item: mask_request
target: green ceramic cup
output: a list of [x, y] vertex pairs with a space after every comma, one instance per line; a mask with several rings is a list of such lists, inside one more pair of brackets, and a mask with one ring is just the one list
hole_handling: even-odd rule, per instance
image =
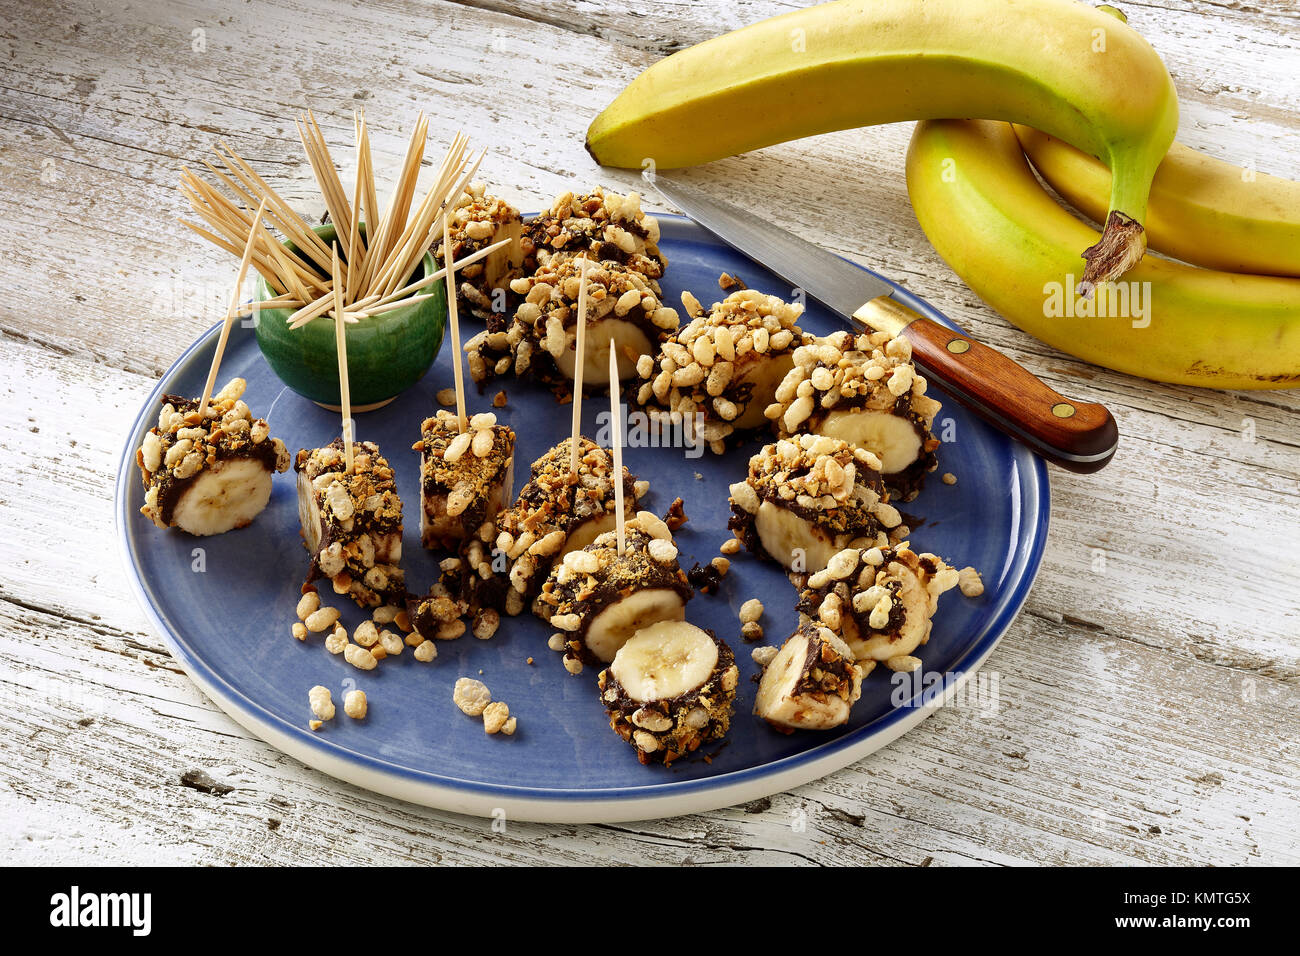
[[[346, 325], [350, 397], [354, 413], [384, 406], [423, 377], [435, 360], [443, 339], [447, 313], [445, 284], [440, 281], [420, 290], [420, 296], [413, 304]], [[318, 317], [300, 329], [290, 331], [287, 321], [293, 309], [265, 309], [260, 312], [255, 333], [260, 350], [275, 374], [292, 390], [327, 408], [338, 409], [341, 399], [338, 378], [335, 321], [329, 316]], [[432, 255], [426, 254], [409, 282], [415, 282], [437, 270]], [[275, 293], [259, 275], [255, 290], [258, 301], [273, 297]], [[328, 246], [337, 236], [333, 224], [313, 229]], [[297, 249], [291, 242], [284, 243], [288, 248]]]

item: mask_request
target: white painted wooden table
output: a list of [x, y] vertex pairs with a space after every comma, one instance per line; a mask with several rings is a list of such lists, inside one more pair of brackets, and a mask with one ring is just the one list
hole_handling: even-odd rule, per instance
[[[1125, 437], [1113, 465], [1093, 478], [1053, 471], [1054, 520], [1043, 572], [1024, 612], [986, 667], [1000, 675], [999, 711], [946, 710], [889, 748], [825, 780], [755, 804], [693, 817], [617, 827], [506, 825], [430, 811], [343, 786], [252, 739], [191, 686], [147, 624], [125, 584], [111, 520], [112, 475], [129, 420], [163, 369], [220, 313], [235, 263], [181, 231], [177, 176], [221, 135], [310, 212], [311, 183], [289, 117], [311, 106], [334, 142], [350, 137], [352, 108], [366, 106], [380, 164], [393, 168], [415, 109], [429, 110], [438, 140], [461, 128], [494, 150], [482, 173], [504, 196], [529, 209], [578, 182], [635, 187], [631, 174], [598, 171], [581, 147], [586, 123], [639, 70], [667, 52], [793, 6], [776, 0], [336, 3], [326, 0], [0, 3], [0, 221], [0, 453], [0, 840], [6, 861], [224, 863], [294, 862], [825, 863], [1299, 863], [1300, 603], [1300, 396], [1294, 393], [1222, 393], [1157, 385], [1090, 367], [1035, 342], [986, 309], [932, 252], [909, 209], [901, 168], [908, 126], [837, 133], [717, 163], [704, 174], [719, 193], [768, 212], [787, 227], [905, 282], [969, 329], [1073, 395], [1110, 404]], [[1166, 59], [1182, 96], [1182, 140], [1236, 163], [1300, 179], [1300, 8], [1294, 0], [1260, 6], [1150, 0], [1120, 4]]]

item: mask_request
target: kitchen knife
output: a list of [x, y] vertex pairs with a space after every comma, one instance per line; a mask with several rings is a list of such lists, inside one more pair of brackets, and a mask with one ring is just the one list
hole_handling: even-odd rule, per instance
[[1103, 468], [1113, 456], [1118, 442], [1118, 426], [1102, 404], [1080, 402], [1065, 398], [1020, 365], [991, 348], [929, 319], [894, 297], [895, 288], [877, 276], [742, 209], [712, 197], [674, 175], [647, 171], [644, 177], [662, 196], [709, 232], [835, 312], [872, 329], [906, 337], [912, 344], [913, 361], [957, 400], [1003, 432], [1025, 444], [1042, 457], [1072, 472], [1089, 473]]

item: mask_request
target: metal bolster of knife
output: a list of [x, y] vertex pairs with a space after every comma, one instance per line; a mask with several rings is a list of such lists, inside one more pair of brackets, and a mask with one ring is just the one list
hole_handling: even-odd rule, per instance
[[912, 322], [921, 317], [919, 313], [888, 295], [880, 295], [866, 302], [853, 313], [852, 318], [876, 331], [883, 332], [896, 337]]

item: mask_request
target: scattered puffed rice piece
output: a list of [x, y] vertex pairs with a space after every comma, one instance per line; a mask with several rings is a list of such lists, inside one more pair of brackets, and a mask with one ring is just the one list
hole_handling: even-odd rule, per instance
[[304, 620], [321, 607], [319, 595], [314, 589], [303, 594], [297, 605], [296, 612], [300, 621]]
[[397, 656], [401, 654], [405, 645], [402, 637], [391, 631], [385, 630], [379, 634], [378, 640], [387, 656]]
[[462, 712], [470, 716], [481, 716], [491, 702], [491, 695], [489, 690], [483, 682], [470, 678], [462, 677], [457, 680], [453, 690], [453, 701]]
[[312, 713], [321, 720], [331, 720], [335, 715], [335, 708], [330, 690], [322, 685], [315, 685], [309, 691], [309, 701]]
[[368, 704], [367, 697], [364, 691], [358, 689], [346, 693], [344, 701], [344, 712], [351, 718], [359, 720], [365, 718], [368, 710]]
[[485, 732], [490, 735], [500, 732], [509, 718], [509, 708], [504, 702], [496, 701], [487, 705], [482, 712]]
[[354, 644], [348, 644], [344, 649], [344, 659], [353, 666], [362, 670], [373, 670], [377, 665], [378, 659], [372, 651]]
[[355, 630], [352, 638], [358, 645], [368, 648], [373, 647], [379, 639], [379, 633], [377, 628], [373, 621], [363, 621]]
[[505, 722], [501, 729], [501, 733], [509, 736], [514, 734], [517, 726], [517, 718], [511, 715]]
[[964, 596], [969, 597], [976, 597], [984, 594], [984, 586], [979, 572], [971, 565], [960, 570], [958, 580], [958, 586]]
[[414, 654], [415, 659], [421, 662], [427, 663], [435, 659], [437, 655], [437, 648], [435, 642], [431, 640], [424, 640], [415, 647]]
[[472, 628], [473, 636], [480, 640], [487, 640], [494, 636], [500, 624], [500, 612], [490, 608], [480, 610], [475, 616]]
[[724, 555], [733, 555], [738, 553], [742, 544], [739, 539], [733, 537], [722, 544], [719, 551]]
[[955, 475], [949, 472], [943, 474], [941, 477], [942, 482], [947, 485], [954, 485], [957, 483], [957, 479]]
[[769, 645], [754, 648], [751, 652], [751, 658], [759, 667], [766, 668], [779, 652], [779, 648]]
[[340, 612], [334, 607], [320, 607], [305, 619], [304, 624], [309, 631], [316, 633], [322, 632], [331, 627], [339, 620]]
[[748, 622], [743, 624], [741, 630], [743, 639], [748, 642], [756, 641], [762, 639], [764, 635], [762, 627], [758, 622]]
[[329, 653], [336, 655], [342, 653], [348, 645], [348, 636], [345, 628], [340, 624], [336, 624], [334, 630], [325, 640], [324, 646]]
[[914, 656], [908, 655], [900, 655], [890, 658], [884, 661], [886, 667], [895, 672], [905, 672], [909, 673], [915, 671], [920, 668], [922, 663], [920, 659]]
[[436, 399], [441, 406], [448, 407], [453, 407], [456, 403], [456, 394], [454, 388], [445, 388], [440, 390], [436, 394]]
[[308, 632], [304, 624], [300, 621], [293, 624], [291, 630], [292, 635], [297, 639], [301, 641], [305, 640]]
[[763, 602], [755, 597], [744, 602], [739, 610], [739, 618], [742, 624], [756, 622], [760, 619], [764, 610]]

